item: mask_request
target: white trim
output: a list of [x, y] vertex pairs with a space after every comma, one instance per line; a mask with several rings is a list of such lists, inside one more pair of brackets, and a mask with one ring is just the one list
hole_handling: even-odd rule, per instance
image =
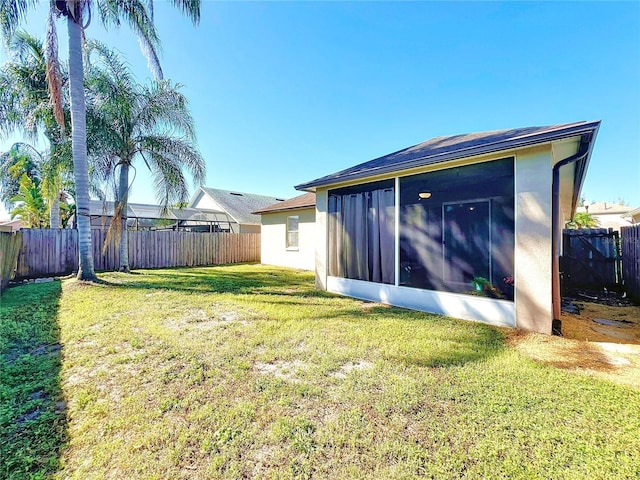
[[395, 176], [394, 188], [395, 200], [394, 212], [395, 216], [394, 221], [394, 276], [395, 280], [394, 282], [395, 286], [400, 286], [400, 178]]
[[405, 308], [439, 314], [461, 319], [476, 321], [498, 326], [515, 327], [516, 323], [515, 303], [510, 301], [480, 297], [470, 295], [419, 289], [327, 276], [327, 290], [331, 292], [361, 299], [383, 303]]
[[[299, 224], [300, 220], [299, 214], [294, 215], [287, 215], [285, 225], [285, 249], [288, 251], [299, 251], [299, 236], [300, 228]], [[290, 230], [289, 220], [294, 217], [297, 221], [297, 231]], [[289, 245], [289, 233], [297, 233], [296, 241], [296, 245]]]
[[[512, 274], [513, 282], [513, 299], [514, 305], [518, 305], [518, 285], [519, 281], [518, 266], [518, 247], [517, 243], [518, 239], [518, 210], [519, 201], [518, 188], [518, 182], [517, 153], [514, 151], [513, 162], [514, 190], [514, 200], [513, 204], [514, 212], [513, 218], [514, 228], [513, 255], [513, 270]], [[516, 329], [518, 326], [516, 316]]]

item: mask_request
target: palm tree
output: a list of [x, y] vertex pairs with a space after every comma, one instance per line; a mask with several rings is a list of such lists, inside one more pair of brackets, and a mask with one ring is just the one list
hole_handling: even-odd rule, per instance
[[20, 186], [20, 180], [23, 175], [39, 180], [40, 172], [41, 154], [31, 146], [23, 143], [16, 143], [6, 152], [0, 154], [0, 201], [9, 209], [13, 204], [13, 199], [18, 193]]
[[[86, 140], [86, 111], [83, 84], [83, 65], [81, 46], [84, 31], [89, 24], [93, 7], [98, 10], [101, 21], [105, 26], [120, 25], [121, 20], [126, 20], [139, 37], [143, 38], [144, 45], [153, 50], [155, 56], [160, 42], [153, 22], [149, 14], [152, 3], [146, 5], [139, 0], [129, 0], [125, 2], [110, 0], [68, 0], [64, 1], [51, 1], [48, 24], [47, 41], [47, 77], [52, 104], [59, 124], [64, 125], [61, 106], [59, 72], [57, 50], [57, 39], [54, 20], [56, 15], [66, 17], [67, 21], [69, 48], [69, 86], [71, 110], [72, 144], [78, 225], [79, 259], [78, 279], [94, 281], [96, 277], [94, 272], [89, 215], [89, 182]], [[13, 32], [26, 17], [29, 8], [38, 2], [34, 0], [0, 0], [0, 28], [5, 38], [9, 38]], [[197, 25], [200, 15], [200, 0], [173, 0], [173, 4], [178, 7]]]
[[45, 200], [42, 194], [39, 184], [24, 173], [20, 178], [18, 194], [12, 198], [12, 202], [16, 205], [10, 213], [13, 219], [18, 215], [25, 223], [28, 228], [45, 228], [47, 225]]
[[[0, 199], [9, 210], [15, 207], [15, 202], [25, 202], [19, 198], [19, 191], [24, 182], [23, 177], [27, 177], [30, 182], [29, 188], [38, 188], [40, 193], [36, 196], [43, 199], [43, 205], [49, 215], [49, 220], [46, 225], [52, 228], [59, 228], [66, 225], [75, 208], [67, 202], [74, 197], [73, 183], [69, 174], [66, 160], [62, 163], [56, 157], [59, 152], [52, 155], [48, 152], [42, 153], [29, 144], [17, 142], [8, 151], [0, 154]], [[45, 226], [43, 222], [38, 221], [38, 226]], [[33, 194], [31, 198], [37, 198]]]
[[188, 102], [177, 86], [165, 80], [155, 81], [149, 86], [137, 84], [126, 64], [104, 45], [91, 41], [87, 57], [91, 59], [91, 53], [96, 52], [99, 62], [91, 65], [87, 75], [87, 91], [96, 114], [102, 116], [104, 146], [101, 150], [99, 163], [114, 176], [117, 167], [119, 174], [117, 185], [117, 204], [110, 232], [115, 228], [120, 238], [120, 271], [129, 272], [128, 250], [127, 209], [129, 188], [129, 172], [136, 160], [142, 160], [153, 175], [158, 202], [166, 209], [169, 204], [187, 201], [189, 188], [182, 170], [189, 170], [196, 183], [201, 183], [205, 175], [204, 160], [196, 148], [194, 123], [188, 109]]
[[[43, 45], [41, 41], [24, 31], [17, 31], [9, 40], [9, 47], [12, 54], [11, 61], [4, 64], [0, 70], [0, 138], [11, 133], [19, 132], [30, 141], [36, 141], [41, 134], [49, 141], [49, 154], [44, 156], [51, 162], [42, 162], [43, 158], [40, 153], [36, 152], [39, 158], [45, 196], [49, 203], [50, 225], [54, 228], [59, 228], [60, 224], [59, 200], [60, 191], [64, 178], [71, 167], [71, 154], [64, 155], [62, 145], [69, 140], [64, 131], [57, 123], [49, 97], [47, 79], [47, 68]], [[26, 144], [16, 144], [18, 150], [32, 154], [35, 150]], [[14, 177], [16, 190], [18, 179]], [[5, 201], [12, 196], [6, 195]]]

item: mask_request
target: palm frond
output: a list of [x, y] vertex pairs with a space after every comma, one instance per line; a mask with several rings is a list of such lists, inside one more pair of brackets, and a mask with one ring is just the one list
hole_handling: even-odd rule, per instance
[[24, 20], [26, 19], [27, 11], [38, 3], [38, 0], [0, 0], [0, 30], [6, 42], [10, 39], [15, 31]]
[[157, 51], [155, 46], [150, 43], [146, 37], [140, 36], [138, 39], [141, 51], [147, 60], [148, 67], [155, 79], [160, 80], [164, 79], [164, 74], [162, 69]]
[[36, 37], [24, 30], [16, 30], [8, 40], [8, 49], [21, 61], [27, 61], [29, 58], [33, 58], [40, 62], [44, 62], [45, 60], [42, 42]]
[[99, 12], [102, 22], [106, 27], [113, 26], [120, 27], [122, 19], [128, 23], [130, 27], [137, 36], [144, 38], [149, 45], [153, 46], [157, 53], [160, 48], [160, 40], [154, 24], [144, 3], [138, 0], [103, 0], [98, 3]]
[[182, 86], [166, 81], [155, 82], [149, 87], [145, 85], [141, 98], [142, 102], [140, 106], [136, 123], [140, 126], [140, 131], [151, 131], [161, 129], [169, 131], [171, 136], [183, 136], [195, 142], [195, 125], [188, 108], [188, 99], [179, 91]]
[[198, 24], [200, 20], [200, 12], [201, 0], [172, 0], [173, 5], [180, 9], [184, 13], [190, 18], [194, 25]]
[[200, 184], [204, 182], [206, 171], [204, 159], [197, 149], [194, 143], [186, 139], [169, 137], [160, 134], [158, 135], [148, 135], [140, 138], [138, 142], [142, 151], [152, 155], [152, 158], [165, 160], [168, 162], [181, 168], [184, 167], [190, 172], [196, 184]]
[[62, 77], [59, 64], [57, 36], [53, 9], [50, 9], [49, 13], [46, 40], [46, 78], [48, 86], [51, 103], [55, 120], [64, 134], [65, 128], [65, 121], [62, 98]]
[[161, 205], [163, 212], [167, 211], [168, 206], [188, 199], [188, 193], [187, 182], [182, 171], [181, 165], [178, 158], [172, 155], [159, 151], [147, 151], [144, 155], [146, 161], [149, 166], [153, 176], [154, 181], [153, 185], [156, 196], [157, 202]]

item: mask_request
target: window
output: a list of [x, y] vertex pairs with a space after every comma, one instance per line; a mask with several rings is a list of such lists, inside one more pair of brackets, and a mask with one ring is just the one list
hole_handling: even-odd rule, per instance
[[299, 216], [288, 216], [287, 219], [286, 242], [286, 249], [298, 249], [299, 243]]
[[513, 158], [499, 160], [400, 178], [400, 284], [410, 287], [483, 296], [513, 300], [514, 238], [514, 175]]
[[390, 180], [329, 191], [328, 199], [329, 227], [329, 275], [338, 277], [390, 284], [395, 283], [395, 236], [394, 232], [395, 206], [394, 181]]

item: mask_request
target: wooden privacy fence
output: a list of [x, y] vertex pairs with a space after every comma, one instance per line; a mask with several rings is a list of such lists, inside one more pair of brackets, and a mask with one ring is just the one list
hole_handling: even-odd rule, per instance
[[617, 231], [602, 228], [600, 229], [564, 229], [563, 234], [563, 252], [561, 260], [561, 268], [563, 275], [563, 288], [616, 289], [622, 285], [622, 264], [619, 235]]
[[[170, 231], [129, 231], [129, 264], [132, 269], [197, 266], [260, 261], [260, 234], [182, 232]], [[22, 240], [15, 277], [16, 280], [67, 274], [78, 270], [78, 230], [62, 229], [22, 229]], [[95, 270], [117, 270], [119, 266], [118, 243], [110, 244], [103, 255], [102, 250], [107, 230], [92, 230], [92, 242]]]
[[627, 293], [636, 303], [640, 303], [640, 224], [632, 226], [625, 227], [621, 227], [622, 258], [623, 256], [623, 270], [624, 288]]
[[5, 289], [11, 279], [17, 263], [18, 255], [22, 241], [22, 233], [19, 232], [15, 233], [0, 232], [0, 292]]

